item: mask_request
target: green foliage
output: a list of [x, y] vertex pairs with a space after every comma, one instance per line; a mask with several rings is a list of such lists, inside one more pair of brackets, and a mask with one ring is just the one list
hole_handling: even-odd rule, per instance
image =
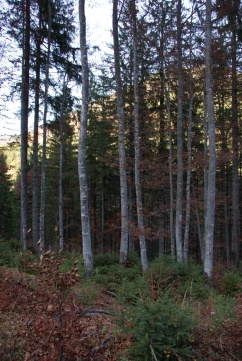
[[145, 276], [146, 282], [150, 289], [150, 293], [155, 297], [159, 296], [163, 291], [169, 289], [170, 294], [173, 294], [174, 297], [194, 299], [204, 299], [208, 297], [210, 292], [206, 282], [202, 267], [203, 266], [195, 264], [192, 260], [187, 263], [183, 263], [174, 261], [171, 257], [166, 256], [164, 257], [155, 259], [150, 265], [150, 270]]
[[168, 295], [164, 293], [163, 297], [159, 297], [156, 301], [146, 300], [139, 300], [136, 305], [132, 310], [130, 314], [130, 318], [128, 322], [128, 328], [133, 338], [133, 343], [128, 352], [132, 359], [133, 360], [147, 361], [154, 360], [187, 360], [192, 359], [192, 339], [191, 332], [194, 327], [194, 322], [192, 318], [190, 310], [181, 308], [181, 304], [172, 302]]
[[236, 303], [236, 300], [232, 297], [226, 297], [222, 295], [213, 294], [213, 308], [211, 312], [211, 317], [212, 321], [216, 328], [217, 327], [222, 326], [223, 322], [227, 321], [228, 320], [233, 320], [235, 316], [234, 307]]
[[223, 290], [226, 295], [234, 296], [239, 292], [241, 291], [242, 282], [242, 278], [240, 274], [239, 274], [237, 270], [230, 270], [223, 275], [221, 279], [221, 285]]
[[99, 267], [107, 266], [120, 263], [119, 262], [119, 255], [116, 253], [104, 253], [106, 254], [102, 254], [94, 255], [94, 267], [100, 268]]
[[16, 213], [16, 206], [13, 204], [16, 203], [15, 194], [13, 190], [13, 186], [12, 182], [8, 173], [8, 167], [6, 161], [6, 157], [0, 150], [0, 236], [3, 237], [8, 237], [8, 238], [16, 236], [17, 222], [16, 223], [17, 218]]
[[113, 284], [120, 285], [127, 282], [135, 280], [137, 276], [142, 274], [141, 267], [139, 266], [134, 266], [130, 268], [119, 264], [110, 264], [112, 265], [108, 265], [97, 268], [95, 268], [94, 272], [94, 276], [96, 281], [101, 284], [107, 285], [111, 283]]
[[73, 253], [66, 252], [62, 252], [62, 262], [60, 266], [60, 271], [63, 272], [69, 272], [72, 268], [73, 267], [73, 263], [75, 263], [75, 268], [76, 266], [79, 270], [79, 275], [84, 274], [84, 270], [83, 259], [82, 255], [80, 253], [72, 252]]
[[99, 292], [98, 288], [95, 283], [95, 282], [89, 280], [85, 280], [78, 288], [78, 299], [82, 304], [83, 305], [87, 306], [91, 306], [98, 297], [98, 292]]
[[0, 266], [15, 267], [13, 268], [18, 267], [19, 263], [19, 254], [21, 250], [21, 245], [19, 241], [12, 239], [10, 240], [0, 239]]

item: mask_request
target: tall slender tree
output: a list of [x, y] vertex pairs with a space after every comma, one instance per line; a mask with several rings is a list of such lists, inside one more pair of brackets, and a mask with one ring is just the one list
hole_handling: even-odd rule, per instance
[[35, 33], [36, 52], [35, 79], [35, 94], [34, 117], [34, 121], [33, 144], [33, 170], [32, 193], [32, 234], [33, 246], [36, 251], [38, 247], [37, 245], [39, 238], [39, 220], [38, 197], [39, 193], [38, 184], [38, 178], [39, 172], [38, 165], [39, 139], [39, 127], [40, 105], [40, 98], [41, 76], [41, 48], [42, 36], [41, 32], [42, 26], [42, 6], [40, 0], [38, 2], [38, 29]]
[[30, 0], [22, 0], [23, 27], [22, 36], [22, 72], [21, 95], [21, 229], [22, 245], [24, 250], [28, 249], [27, 248], [27, 160], [28, 138], [28, 126], [29, 104], [29, 86], [30, 78], [29, 74], [30, 70]]
[[120, 257], [120, 263], [124, 264], [126, 262], [128, 254], [128, 200], [127, 183], [126, 162], [125, 139], [124, 112], [123, 95], [120, 66], [120, 51], [119, 44], [118, 21], [118, 0], [113, 0], [113, 33], [114, 55], [115, 78], [116, 84], [117, 107], [118, 119], [118, 134], [119, 156], [120, 185], [121, 212], [121, 234]]
[[178, 85], [178, 91], [177, 100], [178, 104], [177, 115], [177, 182], [176, 205], [176, 252], [178, 261], [182, 261], [183, 257], [182, 225], [183, 203], [183, 86], [182, 63], [182, 20], [181, 16], [182, 10], [182, 1], [178, 0], [177, 5], [177, 63]]
[[140, 141], [139, 118], [139, 80], [139, 72], [137, 42], [138, 42], [137, 33], [137, 25], [136, 4], [135, 0], [131, 0], [130, 5], [130, 9], [132, 25], [133, 47], [133, 72], [134, 94], [134, 124], [135, 132], [134, 130], [135, 156], [135, 178], [136, 200], [137, 216], [139, 236], [140, 249], [141, 255], [141, 260], [143, 271], [146, 271], [148, 267], [148, 263], [147, 256], [145, 236], [144, 221], [143, 211], [142, 192], [141, 185], [140, 162], [141, 162], [140, 155]]
[[232, 249], [233, 261], [235, 261], [236, 265], [239, 266], [240, 259], [239, 230], [240, 211], [239, 200], [239, 136], [238, 113], [238, 87], [237, 64], [237, 31], [238, 33], [237, 24], [237, 17], [240, 16], [239, 9], [240, 1], [234, 0], [231, 3], [231, 8], [229, 16], [229, 24], [231, 28], [231, 47], [232, 69], [232, 85], [231, 83], [232, 91], [232, 157]]
[[87, 125], [88, 113], [89, 91], [89, 74], [87, 50], [86, 37], [86, 28], [85, 5], [85, 0], [79, 0], [79, 10], [80, 32], [80, 45], [81, 53], [82, 75], [82, 103], [80, 127], [79, 143], [78, 154], [78, 169], [80, 188], [81, 215], [82, 225], [82, 237], [83, 257], [87, 276], [91, 276], [93, 271], [93, 262], [91, 238], [90, 227], [90, 222], [88, 204], [88, 190], [86, 170], [86, 147]]
[[205, 51], [206, 61], [206, 100], [207, 114], [208, 130], [209, 152], [209, 157], [208, 180], [206, 204], [205, 215], [205, 242], [204, 265], [204, 270], [210, 282], [212, 281], [213, 259], [214, 237], [215, 208], [215, 199], [216, 161], [216, 152], [215, 129], [214, 102], [212, 67], [212, 48], [211, 44], [212, 38], [212, 20], [211, 22], [212, 7], [211, 0], [206, 0], [206, 47]]
[[47, 53], [46, 57], [45, 78], [44, 102], [43, 132], [43, 136], [42, 155], [42, 160], [41, 183], [41, 190], [40, 213], [40, 238], [41, 252], [45, 247], [45, 198], [46, 200], [45, 194], [46, 188], [45, 190], [46, 182], [46, 160], [47, 126], [48, 102], [49, 80], [50, 60], [51, 38], [51, 28], [52, 20], [51, 7], [51, 3], [49, 0], [48, 5], [48, 30]]

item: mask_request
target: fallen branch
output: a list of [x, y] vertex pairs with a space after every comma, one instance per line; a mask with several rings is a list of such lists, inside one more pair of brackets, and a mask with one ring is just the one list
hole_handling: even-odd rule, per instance
[[106, 310], [98, 309], [83, 309], [79, 308], [77, 311], [77, 313], [83, 316], [88, 317], [92, 317], [98, 314], [103, 314], [111, 316], [115, 316], [115, 314]]

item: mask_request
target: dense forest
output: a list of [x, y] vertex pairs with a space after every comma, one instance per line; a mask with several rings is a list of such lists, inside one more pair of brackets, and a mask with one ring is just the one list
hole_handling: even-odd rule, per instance
[[[88, 62], [89, 56], [95, 49], [95, 44], [87, 44], [86, 37], [85, 1], [79, 3], [79, 25], [76, 19], [74, 1], [41, 0], [1, 1], [1, 73], [6, 74], [4, 55], [4, 35], [9, 38], [21, 55], [7, 60], [19, 67], [19, 78], [11, 83], [11, 88], [6, 86], [10, 76], [1, 77], [1, 88], [11, 89], [6, 96], [19, 100], [21, 134], [0, 148], [0, 236], [6, 239], [14, 238], [21, 239], [23, 249], [38, 251], [60, 248], [82, 252], [87, 271], [92, 274], [92, 254], [120, 252], [120, 262], [125, 264], [129, 253], [138, 252], [143, 270], [147, 269], [149, 260], [158, 255], [169, 254], [180, 262], [186, 262], [190, 257], [203, 264], [205, 273], [211, 279], [214, 262], [226, 265], [239, 264], [241, 259], [241, 148], [240, 133], [241, 125], [242, 79], [241, 75], [242, 9], [240, 0], [204, 0], [185, 2], [178, 0], [130, 0], [109, 2], [113, 21], [112, 29], [113, 43], [109, 45], [112, 52], [102, 58], [95, 72]], [[73, 84], [82, 86], [81, 109], [77, 109]], [[34, 129], [30, 131], [28, 124], [30, 115], [34, 120]]]

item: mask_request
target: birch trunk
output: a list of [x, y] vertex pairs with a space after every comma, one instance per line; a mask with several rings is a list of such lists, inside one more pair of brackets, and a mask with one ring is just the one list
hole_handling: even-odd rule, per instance
[[82, 104], [80, 126], [80, 130], [78, 150], [78, 169], [80, 189], [81, 216], [82, 226], [82, 237], [83, 257], [86, 273], [88, 277], [92, 275], [93, 271], [93, 262], [91, 238], [90, 227], [90, 222], [88, 204], [88, 191], [86, 169], [86, 146], [87, 126], [88, 112], [89, 90], [89, 73], [87, 53], [86, 34], [85, 2], [85, 0], [79, 0], [79, 10], [80, 32], [80, 46], [81, 52], [82, 74]]

